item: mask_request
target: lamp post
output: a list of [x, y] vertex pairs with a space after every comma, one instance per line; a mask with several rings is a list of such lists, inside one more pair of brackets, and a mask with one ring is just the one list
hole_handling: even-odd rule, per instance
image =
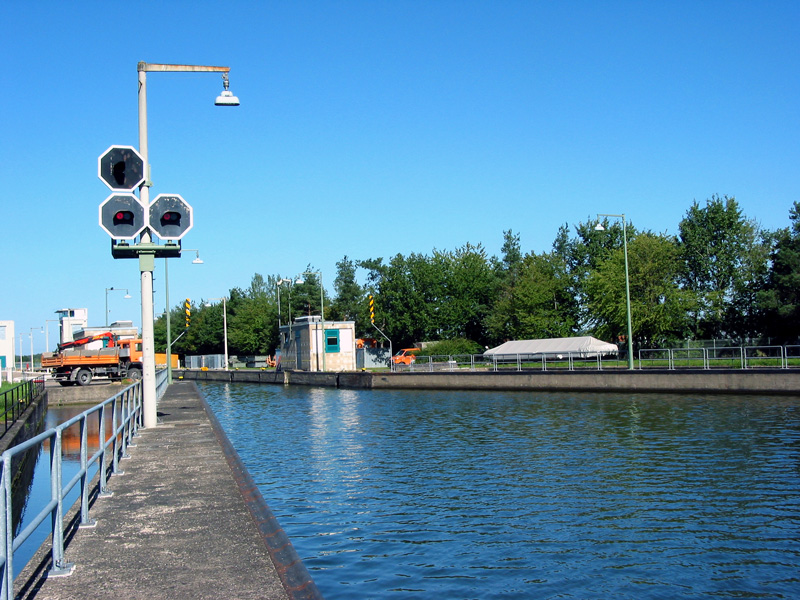
[[[167, 380], [169, 385], [173, 382], [171, 352], [172, 341], [171, 338], [171, 312], [169, 296], [169, 285], [168, 262], [168, 258], [165, 256], [165, 309], [166, 331], [166, 350], [167, 372]], [[199, 250], [186, 250], [196, 252], [196, 257], [191, 264], [204, 264], [199, 255]]]
[[[319, 351], [322, 355], [322, 371], [326, 372], [326, 362], [325, 351], [326, 347], [325, 332], [324, 307], [324, 289], [322, 283], [323, 279], [321, 271], [314, 271], [312, 272], [306, 272], [300, 273], [296, 279], [295, 283], [302, 284], [303, 280], [299, 277], [302, 275], [319, 275], [321, 312], [321, 325], [322, 333], [319, 345]], [[319, 357], [318, 359], [318, 368], [319, 366]]]
[[[290, 332], [289, 341], [287, 348], [294, 342], [293, 335], [293, 330], [291, 310], [291, 294], [292, 280], [284, 278], [276, 281], [276, 287], [279, 289], [282, 284], [287, 284], [289, 296], [288, 313], [289, 328]], [[278, 291], [279, 315], [279, 336], [280, 334], [280, 291]], [[297, 367], [297, 353], [295, 347], [295, 370]]]
[[49, 334], [48, 325], [46, 325], [50, 322], [59, 322], [59, 320], [57, 319], [50, 320], [48, 319], [45, 323], [44, 329], [45, 335], [45, 351], [49, 352]]
[[[157, 404], [155, 380], [155, 365], [153, 303], [153, 286], [152, 275], [154, 267], [154, 254], [140, 253], [139, 257], [141, 281], [143, 374], [143, 407], [144, 427], [155, 427], [157, 423]], [[151, 186], [147, 130], [146, 72], [219, 72], [223, 74], [224, 91], [215, 100], [216, 106], [238, 106], [240, 101], [228, 90], [229, 84], [228, 77], [229, 67], [163, 64], [151, 64], [140, 61], [137, 66], [138, 76], [138, 113], [139, 153], [142, 157], [145, 169], [145, 180], [140, 189], [140, 202], [145, 208], [150, 206], [149, 187]], [[141, 244], [149, 244], [151, 240], [150, 232], [146, 229], [141, 236]]]
[[[34, 329], [38, 329], [35, 327], [30, 329], [30, 334], [29, 332], [30, 342], [30, 363], [31, 371], [34, 371], [35, 369], [33, 346], [33, 340], [32, 336]], [[41, 328], [39, 332], [44, 332]]]
[[210, 298], [208, 302], [204, 306], [211, 307], [210, 300], [221, 300], [223, 303], [223, 322], [224, 344], [224, 368], [226, 371], [229, 370], [228, 365], [228, 352], [227, 329], [227, 321], [226, 297], [220, 298]]
[[605, 217], [620, 218], [622, 221], [624, 258], [625, 274], [626, 308], [627, 312], [627, 338], [628, 370], [634, 370], [633, 356], [632, 335], [631, 306], [629, 273], [625, 214], [607, 214], [597, 213], [598, 222], [594, 229], [598, 231], [606, 230], [598, 218]]
[[108, 316], [109, 312], [108, 305], [108, 295], [109, 291], [125, 291], [124, 299], [130, 299], [131, 297], [127, 288], [117, 288], [111, 287], [109, 288], [105, 288], [105, 326], [108, 327]]

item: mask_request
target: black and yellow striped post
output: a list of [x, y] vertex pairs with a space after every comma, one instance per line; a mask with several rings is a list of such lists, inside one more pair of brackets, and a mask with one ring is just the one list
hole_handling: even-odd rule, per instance
[[369, 305], [370, 317], [371, 322], [374, 326], [374, 299], [371, 293], [368, 297], [369, 301]]
[[188, 328], [190, 327], [191, 313], [191, 300], [187, 298], [184, 303], [185, 319], [185, 327]]

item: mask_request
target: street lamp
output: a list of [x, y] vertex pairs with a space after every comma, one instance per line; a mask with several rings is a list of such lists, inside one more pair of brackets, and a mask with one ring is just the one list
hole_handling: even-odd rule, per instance
[[[31, 371], [35, 370], [34, 356], [33, 349], [33, 340], [32, 336], [34, 329], [38, 329], [35, 327], [31, 328], [29, 334], [30, 340], [30, 351]], [[43, 329], [40, 328], [39, 331], [43, 333]]]
[[109, 291], [125, 291], [124, 299], [130, 299], [131, 297], [127, 288], [117, 288], [111, 287], [109, 288], [105, 288], [105, 326], [108, 327], [108, 316], [109, 312], [108, 305], [108, 295]]
[[630, 287], [626, 227], [624, 214], [605, 214], [597, 213], [598, 222], [594, 229], [598, 231], [606, 230], [600, 221], [600, 217], [604, 217], [621, 218], [622, 222], [624, 255], [625, 277], [626, 305], [627, 313], [627, 338], [628, 370], [634, 370], [633, 355], [632, 334]]
[[[142, 315], [143, 393], [144, 427], [155, 427], [157, 423], [157, 405], [155, 379], [155, 366], [153, 292], [152, 276], [154, 267], [153, 254], [139, 254], [141, 281]], [[163, 64], [151, 64], [140, 61], [137, 66], [139, 84], [138, 89], [139, 151], [145, 167], [145, 181], [140, 188], [140, 203], [147, 208], [150, 204], [149, 187], [151, 186], [148, 157], [146, 79], [146, 72], [222, 72], [224, 90], [214, 103], [219, 106], [235, 106], [239, 104], [238, 100], [228, 89], [229, 84], [228, 79], [229, 67]], [[141, 234], [141, 244], [149, 244], [152, 238], [148, 229]]]
[[52, 319], [54, 320], [47, 319], [45, 323], [44, 329], [45, 335], [45, 347], [46, 345], [45, 351], [49, 353], [49, 332], [48, 325], [46, 325], [50, 322], [57, 322], [58, 324], [59, 320], [57, 319]]
[[[321, 312], [321, 326], [322, 332], [321, 339], [319, 343], [319, 350], [322, 355], [322, 371], [326, 372], [326, 362], [325, 351], [326, 347], [325, 332], [324, 307], [324, 290], [322, 282], [323, 280], [321, 271], [316, 271], [312, 272], [306, 272], [300, 273], [296, 279], [295, 283], [300, 284], [304, 283], [300, 276], [303, 275], [319, 275]], [[319, 357], [316, 365], [319, 367]]]
[[226, 297], [221, 298], [209, 298], [205, 306], [209, 307], [213, 305], [211, 305], [210, 301], [215, 300], [221, 300], [223, 303], [223, 315], [224, 337], [224, 358], [225, 364], [224, 368], [226, 371], [229, 370], [228, 365], [228, 351], [227, 328], [227, 320]]
[[[288, 314], [289, 326], [289, 338], [287, 348], [294, 342], [291, 309], [291, 294], [292, 280], [284, 278], [276, 281], [276, 287], [278, 290], [278, 301], [279, 323], [279, 337], [280, 335], [280, 286], [287, 284], [289, 296]], [[297, 368], [297, 352], [295, 347], [295, 368]]]
[[[167, 372], [167, 380], [169, 385], [173, 382], [171, 352], [172, 341], [171, 336], [171, 310], [169, 296], [169, 285], [168, 262], [168, 257], [165, 257], [165, 308], [166, 330], [166, 350]], [[203, 264], [203, 260], [199, 258], [199, 250], [193, 249], [187, 249], [187, 251], [192, 251], [196, 252], [196, 257], [191, 264]]]

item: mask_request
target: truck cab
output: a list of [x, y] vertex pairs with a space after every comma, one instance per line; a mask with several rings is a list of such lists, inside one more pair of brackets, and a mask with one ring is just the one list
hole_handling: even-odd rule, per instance
[[416, 359], [416, 354], [420, 352], [419, 348], [405, 348], [407, 349], [402, 349], [396, 354], [392, 357], [392, 364], [401, 364], [410, 365], [414, 363]]

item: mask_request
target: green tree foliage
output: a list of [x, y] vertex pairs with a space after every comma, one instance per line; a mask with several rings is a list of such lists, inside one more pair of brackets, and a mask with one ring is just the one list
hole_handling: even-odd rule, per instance
[[790, 210], [791, 226], [776, 232], [774, 236], [775, 242], [771, 257], [772, 267], [763, 290], [758, 295], [758, 301], [764, 317], [764, 333], [772, 340], [785, 343], [798, 343], [800, 339], [800, 202], [796, 201]]
[[419, 356], [451, 356], [481, 354], [485, 349], [476, 342], [461, 338], [460, 339], [442, 340], [429, 344], [419, 352]]
[[359, 285], [356, 278], [357, 268], [357, 263], [345, 256], [341, 261], [337, 262], [337, 274], [333, 284], [336, 294], [326, 315], [326, 319], [342, 321], [355, 321], [356, 335], [360, 337], [374, 337], [375, 333], [369, 319], [369, 312], [367, 300], [367, 293], [363, 286]]
[[756, 293], [763, 286], [767, 272], [768, 246], [760, 229], [754, 221], [745, 218], [735, 198], [715, 195], [702, 207], [695, 201], [679, 225], [679, 255], [683, 265], [680, 280], [684, 287], [696, 295], [697, 301], [694, 316], [693, 334], [698, 339], [727, 336], [734, 337], [747, 337], [756, 335], [757, 312]]
[[[677, 247], [673, 238], [641, 232], [628, 242], [628, 249], [632, 331], [634, 344], [638, 347], [649, 347], [656, 346], [671, 338], [680, 337], [687, 327], [687, 311], [692, 308], [693, 295], [680, 288], [677, 281], [680, 270]], [[588, 309], [595, 321], [593, 332], [596, 337], [615, 343], [622, 341], [627, 334], [627, 303], [625, 295], [625, 282], [624, 249], [620, 248], [612, 251], [588, 276], [586, 286]]]
[[532, 253], [525, 256], [518, 267], [516, 277], [510, 284], [506, 284], [501, 291], [488, 320], [488, 327], [492, 343], [496, 344], [511, 339], [533, 339], [553, 337], [567, 337], [574, 334], [576, 325], [575, 312], [575, 300], [572, 283], [567, 273], [566, 263], [556, 252], [536, 255]]
[[[229, 354], [273, 354], [278, 344], [278, 299], [281, 307], [281, 322], [287, 324], [290, 316], [319, 315], [324, 302], [326, 320], [354, 320], [359, 337], [379, 337], [369, 319], [367, 295], [375, 295], [375, 324], [397, 347], [409, 347], [421, 341], [467, 340], [483, 348], [511, 339], [545, 338], [589, 334], [614, 342], [626, 333], [626, 315], [623, 241], [627, 236], [634, 340], [638, 347], [668, 344], [673, 340], [719, 336], [753, 337], [762, 332], [782, 340], [796, 341], [800, 328], [800, 202], [790, 210], [791, 227], [768, 235], [744, 216], [734, 198], [714, 196], [703, 207], [695, 201], [681, 222], [679, 237], [637, 231], [631, 223], [615, 219], [604, 219], [604, 231], [595, 230], [596, 219], [559, 227], [550, 252], [523, 254], [519, 233], [504, 231], [500, 257], [488, 256], [482, 245], [466, 244], [460, 248], [382, 258], [352, 259], [346, 256], [337, 264], [332, 302], [325, 294], [321, 274], [309, 264], [300, 282], [255, 274], [248, 288], [231, 288], [227, 301]], [[184, 334], [182, 302], [170, 310], [174, 352], [184, 354], [223, 353], [223, 306], [219, 300], [208, 306], [202, 299], [194, 304], [191, 328]], [[166, 343], [166, 324], [163, 315], [155, 324], [157, 350], [163, 351]]]
[[399, 254], [392, 258], [388, 265], [380, 259], [360, 263], [369, 270], [368, 285], [376, 294], [376, 323], [400, 348], [417, 342], [464, 337], [483, 344], [487, 338], [485, 322], [496, 296], [497, 285], [496, 276], [482, 246], [467, 244], [453, 252], [434, 251], [431, 256], [413, 253], [407, 257]]

